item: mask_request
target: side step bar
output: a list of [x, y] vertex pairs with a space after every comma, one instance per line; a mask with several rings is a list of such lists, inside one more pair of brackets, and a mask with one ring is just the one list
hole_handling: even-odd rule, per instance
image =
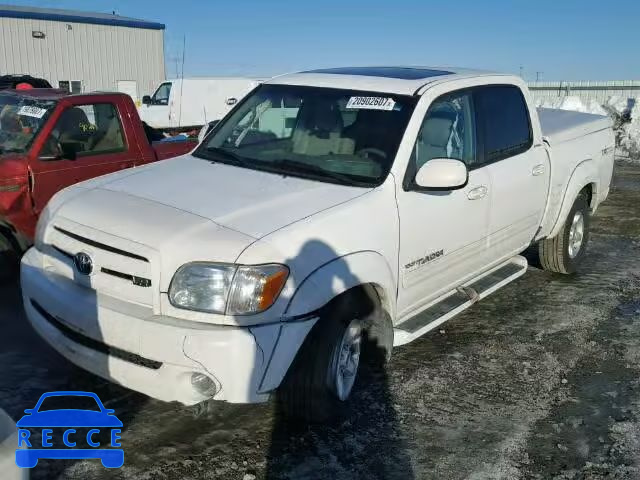
[[523, 275], [527, 270], [527, 260], [521, 256], [517, 256], [487, 272], [481, 276], [458, 288], [456, 292], [451, 294], [431, 305], [421, 312], [399, 324], [394, 329], [394, 346], [404, 345], [416, 339], [465, 310], [475, 303]]

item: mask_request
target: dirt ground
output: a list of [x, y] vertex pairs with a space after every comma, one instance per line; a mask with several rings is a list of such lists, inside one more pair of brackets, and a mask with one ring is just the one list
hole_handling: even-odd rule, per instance
[[532, 267], [525, 276], [419, 340], [396, 350], [386, 377], [379, 378], [376, 388], [359, 388], [350, 419], [334, 426], [306, 428], [287, 424], [272, 405], [248, 406], [217, 405], [196, 419], [191, 410], [155, 401], [101, 380], [72, 366], [38, 339], [24, 319], [17, 287], [0, 289], [0, 406], [16, 420], [47, 390], [94, 390], [123, 422], [124, 467], [108, 471], [97, 461], [42, 461], [32, 472], [32, 478], [117, 479], [242, 479], [283, 478], [358, 479], [634, 479], [640, 477], [640, 165], [617, 164], [614, 191], [595, 217], [589, 252], [581, 273], [573, 277], [556, 276]]

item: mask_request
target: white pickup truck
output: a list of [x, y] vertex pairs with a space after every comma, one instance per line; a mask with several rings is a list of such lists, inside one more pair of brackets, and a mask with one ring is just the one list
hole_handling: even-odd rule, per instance
[[591, 216], [608, 194], [613, 169], [614, 137], [609, 118], [571, 112], [536, 111], [524, 82], [515, 76], [463, 70], [384, 67], [325, 69], [287, 75], [267, 81], [234, 107], [192, 154], [77, 184], [56, 195], [41, 216], [34, 247], [23, 257], [21, 275], [25, 310], [36, 331], [66, 358], [91, 372], [158, 399], [192, 405], [212, 399], [233, 402], [260, 402], [275, 394], [290, 414], [313, 421], [329, 417], [349, 398], [362, 362], [388, 360], [392, 346], [409, 343], [525, 273], [528, 262], [520, 254], [533, 244], [545, 269], [565, 274], [574, 272], [585, 255]]

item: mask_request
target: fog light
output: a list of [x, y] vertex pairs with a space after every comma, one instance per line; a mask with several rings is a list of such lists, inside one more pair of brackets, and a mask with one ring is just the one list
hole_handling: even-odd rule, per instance
[[207, 376], [201, 373], [193, 373], [191, 376], [191, 384], [198, 392], [204, 396], [208, 397], [212, 397], [216, 394], [217, 390], [215, 382]]

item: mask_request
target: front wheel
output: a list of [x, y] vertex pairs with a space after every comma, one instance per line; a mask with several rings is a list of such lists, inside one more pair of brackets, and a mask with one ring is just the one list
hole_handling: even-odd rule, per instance
[[[322, 315], [305, 340], [278, 391], [277, 400], [280, 411], [289, 418], [311, 423], [317, 423], [330, 421], [340, 417], [342, 413], [349, 410], [348, 403], [362, 369], [363, 363], [367, 363], [367, 370], [382, 368], [390, 356], [392, 341], [392, 329], [390, 323], [379, 320], [380, 311], [370, 304], [363, 308], [355, 308], [357, 297], [347, 297]], [[367, 304], [366, 300], [360, 304]]]
[[574, 273], [581, 263], [585, 255], [589, 238], [590, 228], [590, 212], [586, 194], [580, 193], [572, 207], [561, 231], [553, 238], [541, 240], [538, 246], [538, 253], [541, 266], [546, 270], [558, 273], [567, 274]]
[[18, 252], [18, 248], [16, 243], [11, 241], [1, 230], [0, 232], [0, 284], [6, 283], [14, 280], [17, 278], [19, 267], [20, 254]]
[[305, 341], [293, 363], [278, 393], [278, 401], [286, 416], [309, 422], [324, 422], [336, 416], [351, 394], [359, 371], [362, 336], [362, 326], [358, 319], [343, 319], [335, 317], [328, 317], [318, 321]]

